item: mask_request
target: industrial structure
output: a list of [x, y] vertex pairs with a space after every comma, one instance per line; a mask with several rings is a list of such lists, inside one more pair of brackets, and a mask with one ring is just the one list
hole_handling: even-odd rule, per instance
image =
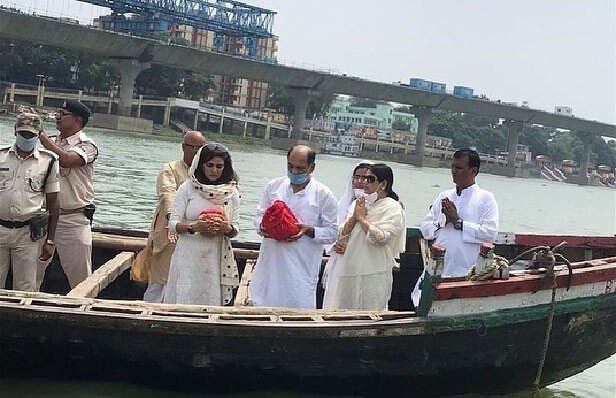
[[[276, 63], [277, 37], [272, 34], [275, 12], [236, 1], [224, 0], [79, 0], [111, 9], [112, 14], [95, 18], [94, 25], [98, 28], [141, 36], [166, 36], [171, 39], [181, 39], [196, 48], [217, 52], [268, 63]], [[231, 77], [214, 76], [214, 88], [203, 95], [213, 102], [253, 109], [262, 109], [266, 104], [268, 84], [263, 82]]]

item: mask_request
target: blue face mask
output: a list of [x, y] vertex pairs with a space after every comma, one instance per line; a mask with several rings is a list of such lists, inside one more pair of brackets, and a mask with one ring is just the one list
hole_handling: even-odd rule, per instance
[[308, 175], [307, 173], [297, 174], [293, 174], [289, 171], [287, 171], [287, 175], [293, 185], [300, 185], [304, 184], [307, 180], [308, 179]]
[[25, 152], [29, 152], [33, 151], [38, 141], [38, 136], [35, 136], [29, 139], [25, 138], [19, 134], [17, 134], [16, 137], [16, 144], [19, 149]]

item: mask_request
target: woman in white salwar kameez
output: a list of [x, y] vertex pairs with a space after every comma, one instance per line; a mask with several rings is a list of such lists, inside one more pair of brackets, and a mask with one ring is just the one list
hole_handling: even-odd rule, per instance
[[[337, 213], [337, 221], [339, 226], [343, 225], [347, 217], [349, 208], [355, 199], [363, 194], [364, 183], [363, 178], [368, 170], [368, 166], [375, 163], [369, 160], [362, 160], [354, 169], [348, 181], [346, 189], [343, 195], [337, 203], [338, 208]], [[326, 253], [330, 255], [322, 276], [322, 285], [325, 290], [323, 301], [323, 308], [327, 308], [331, 306], [333, 297], [331, 293], [332, 289], [328, 289], [328, 283], [329, 277], [338, 263], [344, 254], [346, 247], [346, 240], [337, 240], [336, 243], [325, 248]]]
[[331, 299], [324, 308], [334, 310], [386, 310], [391, 295], [393, 278], [392, 273], [396, 258], [405, 250], [405, 217], [403, 208], [392, 188], [393, 184], [393, 171], [384, 164], [370, 165], [364, 179], [364, 195], [354, 201], [349, 210], [348, 216], [344, 224], [340, 226], [340, 239], [348, 239], [346, 251], [337, 263], [330, 276], [328, 287]]
[[[188, 178], [178, 189], [169, 223], [170, 234], [177, 234], [178, 239], [171, 261], [168, 281], [165, 287], [163, 303], [212, 305], [223, 305], [232, 302], [233, 288], [238, 286], [238, 272], [230, 242], [230, 238], [235, 236], [238, 231], [240, 197], [237, 187], [237, 178], [233, 170], [231, 158], [226, 147], [220, 144], [211, 143], [201, 147], [194, 158], [190, 169]], [[203, 210], [212, 208], [222, 210], [224, 217], [199, 218]]]

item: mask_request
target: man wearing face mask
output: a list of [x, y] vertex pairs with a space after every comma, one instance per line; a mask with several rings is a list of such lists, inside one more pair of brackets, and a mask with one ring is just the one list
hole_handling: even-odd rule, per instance
[[58, 156], [60, 168], [60, 192], [59, 196], [60, 212], [55, 242], [61, 265], [67, 277], [71, 289], [86, 278], [92, 273], [91, 264], [92, 241], [91, 224], [94, 211], [94, 188], [93, 184], [94, 164], [98, 156], [98, 149], [96, 145], [82, 130], [86, 125], [91, 114], [89, 109], [79, 101], [66, 101], [56, 114], [56, 127], [60, 133], [53, 141], [42, 131], [40, 135], [40, 140], [43, 146]]
[[[287, 153], [287, 176], [278, 178], [270, 182], [266, 187], [253, 222], [259, 233], [264, 236], [250, 286], [253, 305], [258, 306], [301, 308], [316, 308], [316, 290], [324, 246], [333, 243], [337, 236], [337, 206], [335, 198], [329, 189], [312, 177], [315, 167], [315, 153], [309, 146], [297, 145]], [[269, 238], [261, 225], [265, 211], [276, 200], [284, 201], [299, 220], [299, 233], [286, 241], [279, 241]]]
[[28, 113], [23, 113], [18, 116], [15, 126], [15, 145], [0, 149], [0, 224], [0, 288], [4, 288], [7, 275], [11, 265], [13, 274], [13, 289], [25, 291], [37, 291], [40, 286], [37, 280], [38, 260], [47, 261], [54, 253], [54, 237], [58, 216], [58, 192], [60, 188], [58, 178], [58, 163], [53, 153], [36, 147], [42, 126], [39, 115]]

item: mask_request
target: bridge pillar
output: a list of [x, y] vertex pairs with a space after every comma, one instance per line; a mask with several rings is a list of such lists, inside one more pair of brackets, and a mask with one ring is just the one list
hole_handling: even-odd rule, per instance
[[592, 145], [594, 136], [583, 132], [577, 132], [576, 134], [580, 139], [583, 143], [583, 150], [584, 148], [583, 156], [580, 163], [579, 171], [578, 175], [568, 179], [568, 180], [580, 185], [590, 185], [590, 177], [588, 174], [588, 169], [590, 165], [590, 159], [592, 151]]
[[267, 141], [268, 140], [270, 140], [271, 129], [271, 125], [272, 117], [270, 116], [268, 116], [264, 139]]
[[222, 134], [223, 132], [224, 120], [225, 108], [223, 107], [221, 112], [220, 121], [219, 130], [219, 134]]
[[109, 93], [110, 94], [108, 103], [107, 114], [111, 114], [113, 98], [113, 92], [111, 89]]
[[137, 111], [137, 118], [140, 118], [141, 116], [141, 112], [143, 99], [143, 95], [139, 95], [139, 99]]
[[413, 107], [413, 114], [417, 117], [418, 121], [418, 130], [416, 138], [415, 147], [415, 157], [414, 164], [419, 167], [423, 167], [425, 155], [425, 145], [427, 132], [427, 128], [433, 117], [432, 111], [432, 107], [418, 106]]
[[507, 175], [510, 177], [515, 177], [516, 173], [515, 164], [517, 152], [517, 148], [519, 136], [523, 130], [524, 126], [522, 122], [510, 120], [505, 123], [508, 129], [508, 137], [507, 148], [508, 152], [507, 163]]
[[295, 140], [303, 140], [303, 129], [305, 125], [306, 113], [310, 98], [310, 93], [308, 89], [289, 88], [288, 90], [292, 97], [294, 102], [294, 123], [291, 132], [291, 138]]
[[171, 109], [171, 100], [169, 97], [167, 100], [167, 103], [165, 107], [164, 114], [163, 125], [164, 127], [168, 127], [170, 125]]
[[118, 109], [118, 114], [124, 116], [131, 116], [132, 112], [132, 105], [134, 90], [134, 85], [137, 77], [142, 71], [150, 68], [150, 63], [142, 63], [134, 59], [115, 59], [114, 63], [121, 76], [120, 95]]
[[199, 109], [196, 109], [195, 111], [193, 123], [193, 130], [198, 130], [199, 113]]

